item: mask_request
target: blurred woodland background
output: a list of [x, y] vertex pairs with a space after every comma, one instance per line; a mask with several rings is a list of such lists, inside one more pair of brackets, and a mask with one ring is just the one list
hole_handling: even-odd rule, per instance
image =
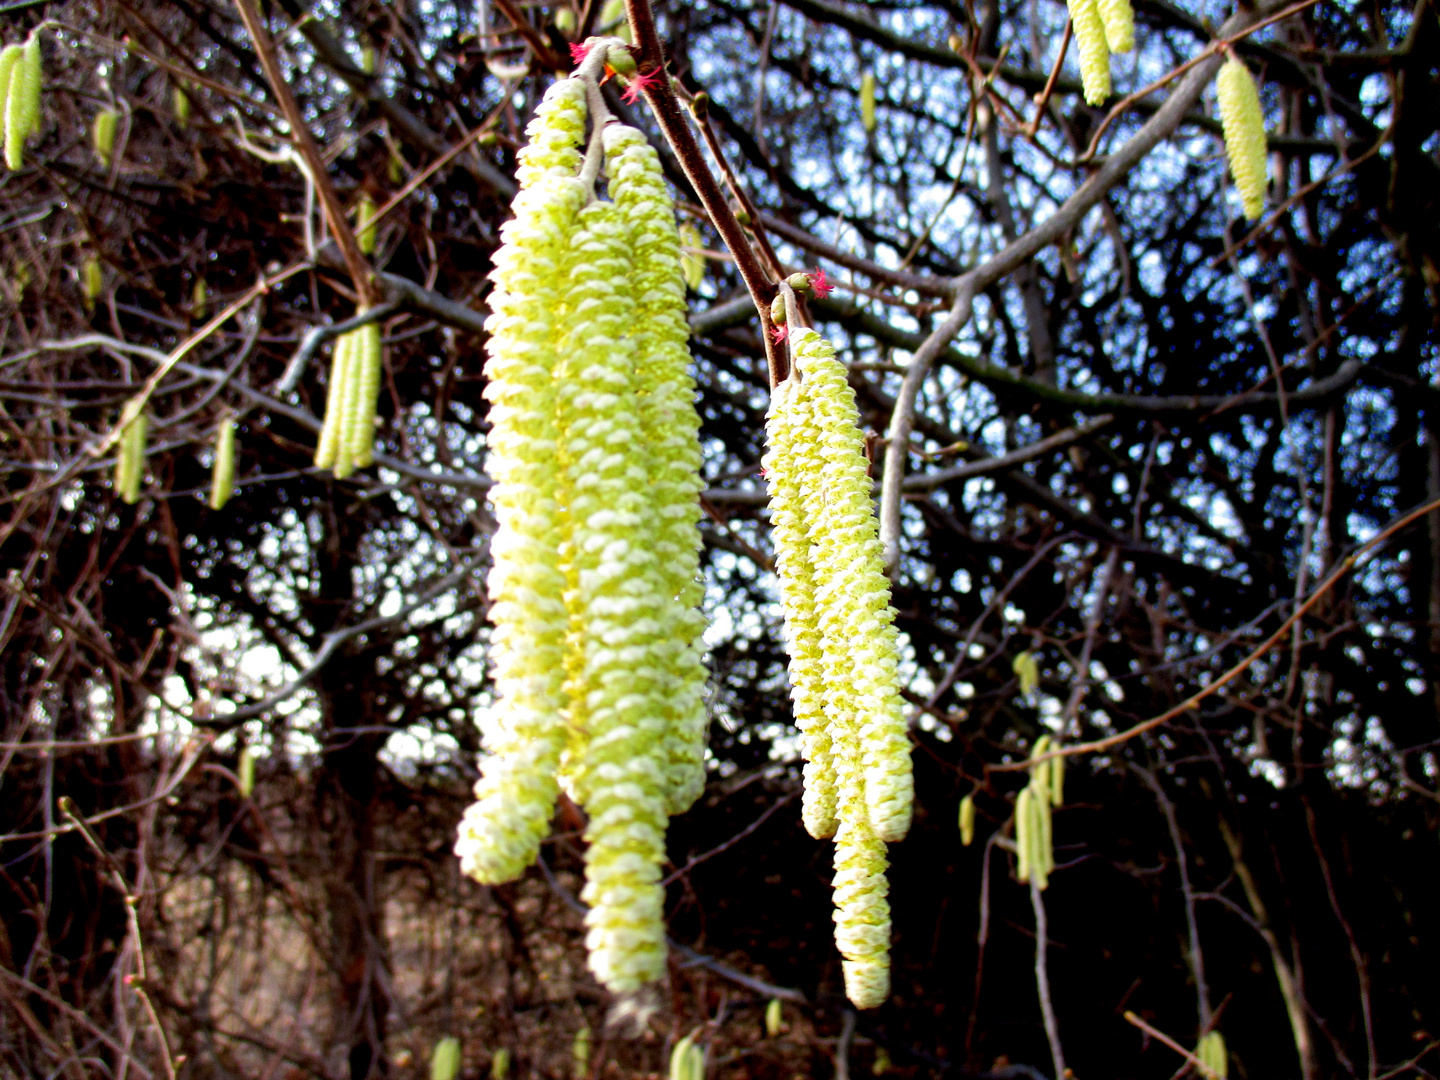
[[[0, 37], [16, 43], [45, 20], [43, 127], [0, 188], [0, 1075], [52, 1078], [421, 1076], [437, 1039], [460, 1037], [466, 1078], [491, 1074], [504, 1050], [513, 1078], [657, 1075], [674, 1040], [698, 1028], [711, 1076], [1100, 1077], [1174, 1077], [1188, 1062], [1138, 1021], [1189, 1050], [1210, 1027], [1224, 1032], [1235, 1078], [1433, 1076], [1440, 1068], [1440, 511], [1426, 512], [1344, 564], [1404, 514], [1440, 497], [1440, 15], [1433, 0], [1301, 1], [1235, 47], [1261, 81], [1272, 153], [1269, 215], [1251, 228], [1228, 185], [1211, 86], [1169, 135], [1054, 244], [987, 286], [920, 388], [908, 446], [883, 447], [910, 356], [948, 311], [953, 280], [1044, 221], [1157, 110], [1175, 84], [1142, 95], [1112, 119], [1081, 101], [1073, 49], [1045, 97], [1068, 17], [1057, 0], [661, 0], [655, 5], [674, 76], [709, 96], [709, 124], [787, 267], [823, 267], [838, 290], [809, 309], [850, 367], [877, 453], [909, 455], [895, 600], [909, 652], [918, 820], [893, 853], [894, 995], [858, 1017], [844, 1002], [829, 918], [830, 846], [804, 834], [759, 464], [767, 384], [759, 320], [679, 170], [670, 170], [705, 273], [691, 300], [706, 461], [706, 561], [713, 683], [709, 790], [671, 829], [671, 982], [639, 1039], [605, 1028], [609, 1000], [585, 971], [578, 894], [580, 812], [563, 808], [541, 865], [516, 885], [483, 889], [462, 878], [449, 848], [483, 749], [472, 718], [485, 706], [486, 416], [481, 394], [486, 280], [528, 115], [578, 39], [621, 18], [616, 5], [508, 0], [268, 0], [261, 14], [340, 200], [384, 207], [374, 260], [388, 312], [377, 466], [340, 483], [312, 468], [329, 340], [356, 300], [236, 6], [224, 0], [28, 0], [0, 5]], [[1016, 883], [1007, 841], [1021, 762], [1042, 734], [1098, 741], [1169, 711], [1144, 733], [1071, 759], [1052, 884], [1042, 895]], [[1137, 0], [1138, 50], [1116, 63], [1117, 96], [1138, 91], [1202, 51], [1232, 10], [1215, 0]], [[175, 360], [155, 387], [142, 499], [122, 503], [103, 444], [123, 406], [195, 330], [227, 308], [234, 314]], [[206, 506], [214, 432], [227, 415], [238, 422], [237, 494], [220, 512]], [[1272, 649], [1193, 708], [1175, 709], [1284, 627]], [[91, 125], [103, 109], [119, 114], [113, 154], [96, 156]], [[976, 792], [977, 841], [959, 845], [956, 805]], [[610, 95], [616, 114], [653, 132], [650, 116]], [[1014, 660], [1035, 658], [1039, 685], [1021, 688]], [[785, 1022], [769, 1036], [762, 1014], [778, 995]]]

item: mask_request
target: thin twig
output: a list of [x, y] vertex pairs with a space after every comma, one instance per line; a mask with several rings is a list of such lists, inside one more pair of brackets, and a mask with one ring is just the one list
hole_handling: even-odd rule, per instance
[[1131, 1011], [1126, 1010], [1123, 1014], [1125, 1020], [1181, 1055], [1204, 1076], [1212, 1080], [1223, 1080], [1212, 1069], [1192, 1053], [1167, 1035], [1147, 1023]]

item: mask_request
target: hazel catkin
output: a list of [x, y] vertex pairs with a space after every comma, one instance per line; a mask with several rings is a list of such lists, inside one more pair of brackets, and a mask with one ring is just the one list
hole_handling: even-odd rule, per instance
[[221, 420], [217, 428], [214, 450], [214, 458], [209, 506], [215, 510], [222, 509], [233, 493], [235, 469], [236, 435], [234, 418], [227, 413]]
[[1263, 113], [1256, 83], [1247, 66], [1232, 53], [1221, 69], [1217, 78], [1217, 93], [1226, 149], [1236, 190], [1240, 196], [1246, 219], [1257, 220], [1263, 213], [1267, 183], [1267, 146]]
[[111, 109], [103, 109], [96, 115], [92, 125], [92, 145], [97, 158], [104, 169], [108, 169], [112, 166], [118, 121], [118, 113]]
[[1130, 0], [1096, 0], [1096, 7], [1102, 24], [1107, 45], [1110, 53], [1126, 53], [1134, 48], [1134, 13]]
[[9, 46], [5, 52], [15, 47], [19, 50], [11, 64], [5, 83], [5, 114], [4, 137], [6, 162], [9, 169], [14, 172], [22, 167], [25, 141], [39, 129], [42, 75], [42, 59], [38, 33], [32, 33], [23, 46]]
[[1067, 0], [1075, 40], [1077, 45], [1084, 97], [1089, 105], [1098, 106], [1104, 103], [1110, 95], [1111, 87], [1110, 62], [1110, 47], [1107, 40], [1105, 27], [1096, 0]]

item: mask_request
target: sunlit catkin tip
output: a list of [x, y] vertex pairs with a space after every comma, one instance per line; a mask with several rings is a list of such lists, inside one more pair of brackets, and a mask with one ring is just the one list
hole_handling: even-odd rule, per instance
[[837, 947], [841, 954], [847, 996], [855, 1007], [865, 1009], [878, 1007], [889, 994], [889, 953], [891, 923], [886, 875], [887, 863], [884, 843], [872, 834], [863, 820], [842, 822], [835, 841], [835, 873], [833, 878], [835, 935]]
[[1113, 53], [1123, 53], [1131, 51], [1134, 46], [1134, 14], [1130, 0], [1096, 0], [1096, 5], [1103, 27], [1109, 51]]
[[546, 174], [569, 175], [579, 170], [582, 158], [577, 148], [584, 138], [587, 112], [585, 87], [582, 79], [560, 79], [549, 88], [526, 129], [528, 143], [518, 154], [517, 179], [522, 189], [529, 187]]
[[1227, 152], [1236, 189], [1241, 198], [1245, 216], [1251, 220], [1258, 219], [1263, 213], [1267, 183], [1267, 146], [1263, 113], [1255, 80], [1244, 63], [1232, 54], [1222, 67], [1217, 79], [1218, 101]]
[[1097, 107], [1107, 101], [1111, 91], [1110, 60], [1110, 47], [1106, 37], [1106, 30], [1095, 0], [1067, 0], [1078, 51], [1084, 96], [1087, 103]]

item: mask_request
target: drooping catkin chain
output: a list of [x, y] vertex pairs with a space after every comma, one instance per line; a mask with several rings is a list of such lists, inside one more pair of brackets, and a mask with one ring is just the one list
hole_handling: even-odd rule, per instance
[[689, 373], [688, 322], [674, 211], [657, 154], [637, 129], [613, 123], [602, 134], [610, 193], [625, 222], [633, 257], [630, 281], [635, 307], [627, 329], [635, 364], [634, 390], [647, 471], [648, 505], [663, 593], [674, 626], [655, 659], [666, 669], [670, 688], [661, 703], [664, 710], [669, 814], [683, 813], [699, 798], [705, 783], [704, 757], [707, 722], [704, 694], [707, 672], [702, 660], [705, 621], [699, 610], [702, 594], [699, 567], [702, 539], [698, 528], [701, 455], [694, 383]]
[[1236, 189], [1240, 196], [1246, 219], [1257, 220], [1263, 212], [1267, 185], [1267, 145], [1263, 112], [1256, 83], [1247, 66], [1232, 53], [1222, 67], [1217, 78], [1217, 94], [1226, 148]]
[[496, 253], [490, 307], [486, 397], [490, 402], [489, 471], [494, 481], [490, 494], [498, 526], [490, 547], [493, 563], [488, 579], [491, 631], [490, 656], [497, 701], [486, 743], [490, 752], [475, 788], [476, 802], [466, 810], [455, 847], [465, 873], [483, 883], [500, 883], [518, 877], [535, 859], [558, 798], [558, 762], [567, 742], [565, 679], [568, 620], [560, 547], [566, 537], [565, 512], [558, 499], [556, 384], [559, 311], [566, 291], [562, 270], [585, 193], [575, 180], [555, 175], [539, 177], [517, 195], [513, 207], [516, 217], [502, 227], [503, 247]]
[[633, 990], [663, 976], [665, 961], [661, 867], [671, 785], [667, 732], [675, 720], [668, 703], [676, 688], [669, 654], [684, 626], [658, 553], [642, 426], [636, 405], [637, 378], [635, 348], [627, 333], [637, 315], [633, 291], [634, 251], [624, 212], [612, 202], [594, 201], [584, 209], [570, 252], [570, 289], [560, 374], [561, 460], [570, 479], [571, 555], [574, 567], [573, 615], [578, 626], [578, 655], [570, 696], [572, 722], [585, 740], [574, 770], [574, 784], [588, 814], [585, 899], [592, 907], [586, 917], [589, 966], [602, 983], [617, 993]]
[[767, 451], [761, 463], [768, 478], [772, 538], [783, 613], [793, 718], [799, 731], [803, 771], [802, 820], [809, 834], [819, 840], [833, 836], [837, 825], [837, 784], [832, 735], [825, 711], [825, 668], [822, 653], [823, 642], [816, 609], [812, 549], [801, 493], [801, 478], [818, 467], [809, 454], [814, 448], [807, 436], [808, 419], [802, 412], [800, 382], [789, 378], [774, 389], [767, 417]]
[[835, 359], [833, 346], [811, 328], [790, 330], [791, 355], [810, 404], [818, 472], [802, 478], [804, 506], [814, 550], [816, 597], [824, 643], [824, 661], [832, 676], [827, 683], [827, 704], [839, 717], [849, 712], [854, 718], [865, 805], [871, 827], [878, 838], [892, 842], [903, 838], [911, 821], [913, 791], [908, 730], [897, 680], [898, 643], [883, 560], [858, 409], [843, 366]]
[[1088, 104], [1095, 106], [1102, 105], [1111, 93], [1110, 59], [1110, 45], [1107, 39], [1106, 28], [1096, 0], [1067, 0], [1075, 40], [1077, 45], [1084, 97]]

